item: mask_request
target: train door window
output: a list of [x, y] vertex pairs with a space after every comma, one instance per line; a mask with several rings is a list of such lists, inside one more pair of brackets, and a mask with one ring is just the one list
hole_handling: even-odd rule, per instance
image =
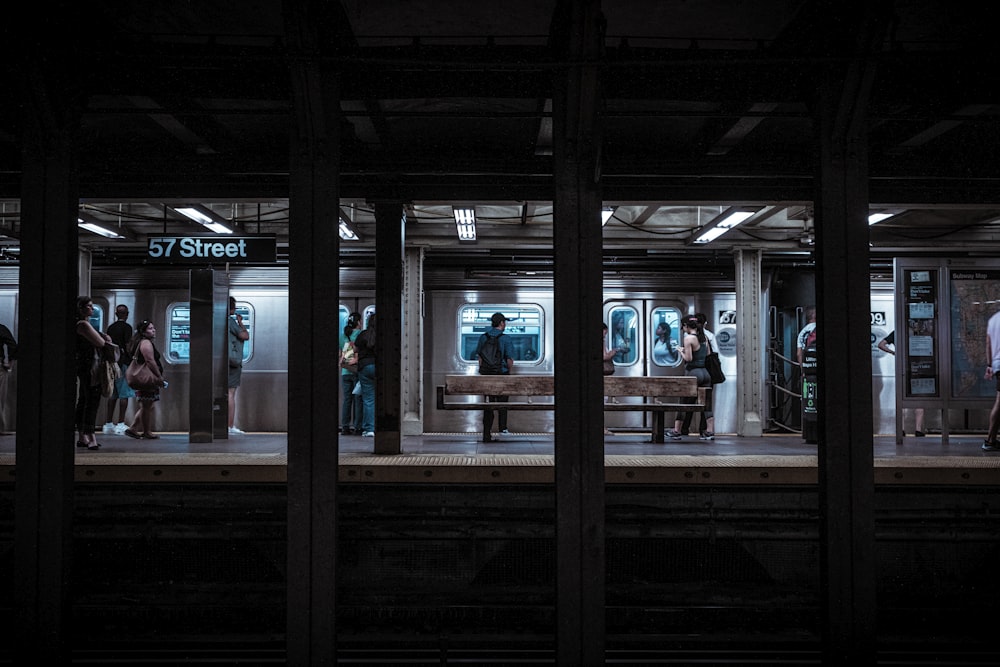
[[237, 300], [236, 305], [235, 313], [240, 315], [244, 326], [249, 334], [249, 338], [244, 342], [243, 349], [243, 363], [245, 364], [250, 360], [253, 355], [254, 339], [254, 310], [251, 304]]
[[[168, 307], [166, 316], [167, 328], [166, 357], [169, 362], [175, 364], [183, 364], [190, 363], [190, 332], [191, 327], [190, 304], [186, 302], [175, 302]], [[243, 324], [250, 336], [244, 345], [243, 363], [245, 363], [252, 357], [254, 337], [254, 310], [252, 305], [246, 302], [236, 301], [236, 312], [242, 316]]]
[[375, 312], [375, 304], [366, 306], [362, 312], [363, 319], [362, 320], [364, 324], [362, 328], [367, 328], [369, 320], [374, 316]]
[[677, 308], [659, 307], [652, 310], [650, 322], [650, 338], [653, 342], [652, 351], [654, 365], [666, 367], [675, 367], [681, 364], [682, 359], [678, 349], [680, 337], [680, 323], [681, 313]]
[[93, 312], [89, 320], [90, 323], [96, 331], [101, 332], [105, 330], [104, 326], [105, 320], [104, 309], [102, 305], [97, 303], [93, 303]]
[[540, 363], [543, 357], [542, 342], [544, 338], [544, 315], [541, 307], [533, 304], [470, 304], [461, 308], [459, 315], [459, 353], [462, 360], [477, 365], [476, 352], [480, 336], [492, 327], [491, 318], [494, 313], [502, 312], [508, 319], [504, 333], [510, 345], [511, 356], [516, 365], [534, 365]]
[[339, 322], [338, 337], [341, 338], [343, 337], [344, 328], [346, 327], [348, 318], [350, 314], [350, 310], [344, 305], [339, 305]]
[[611, 323], [609, 330], [610, 341], [609, 348], [617, 351], [613, 359], [615, 365], [632, 365], [638, 360], [638, 348], [637, 341], [639, 321], [638, 313], [634, 308], [625, 306], [616, 306], [609, 312]]
[[190, 362], [190, 307], [188, 302], [170, 304], [167, 310], [166, 357], [169, 362], [175, 364], [185, 364]]

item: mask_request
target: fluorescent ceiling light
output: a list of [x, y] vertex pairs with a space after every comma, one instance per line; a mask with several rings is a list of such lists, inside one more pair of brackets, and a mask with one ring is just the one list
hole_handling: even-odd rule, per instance
[[616, 207], [604, 207], [601, 212], [602, 222], [602, 226], [606, 225], [608, 222], [614, 215]]
[[185, 216], [212, 231], [219, 234], [232, 234], [233, 230], [224, 223], [223, 219], [215, 214], [205, 207], [200, 205], [193, 206], [173, 207], [175, 211]]
[[691, 243], [696, 244], [707, 244], [721, 236], [745, 221], [757, 213], [757, 211], [750, 211], [731, 208], [721, 214], [701, 228], [700, 233], [695, 237]]
[[86, 230], [92, 233], [108, 238], [125, 238], [125, 237], [110, 229], [102, 226], [94, 222], [86, 221], [81, 218], [78, 218], [78, 227]]
[[467, 242], [476, 241], [477, 237], [476, 232], [476, 221], [475, 210], [472, 208], [453, 208], [453, 214], [455, 219], [458, 236], [458, 240]]
[[889, 218], [893, 217], [897, 213], [878, 212], [868, 215], [868, 222], [869, 226], [876, 224]]
[[342, 240], [353, 241], [360, 241], [360, 236], [356, 231], [342, 216], [339, 220], [339, 235]]

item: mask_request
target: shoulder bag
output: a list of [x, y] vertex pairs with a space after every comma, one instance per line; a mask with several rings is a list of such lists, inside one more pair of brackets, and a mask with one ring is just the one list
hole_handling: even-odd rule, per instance
[[710, 342], [706, 341], [708, 345], [708, 352], [705, 359], [705, 367], [708, 371], [713, 385], [724, 383], [726, 379], [721, 367], [721, 361], [717, 352], [713, 350]]
[[159, 381], [156, 375], [147, 365], [139, 347], [137, 347], [132, 360], [126, 371], [126, 380], [128, 384], [132, 389], [144, 391], [154, 391], [159, 385]]

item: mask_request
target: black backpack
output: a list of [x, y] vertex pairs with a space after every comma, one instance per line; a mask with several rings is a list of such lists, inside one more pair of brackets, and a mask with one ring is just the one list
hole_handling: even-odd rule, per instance
[[484, 334], [485, 338], [480, 347], [479, 354], [481, 359], [480, 374], [503, 374], [503, 360], [499, 343], [500, 336], [491, 336]]

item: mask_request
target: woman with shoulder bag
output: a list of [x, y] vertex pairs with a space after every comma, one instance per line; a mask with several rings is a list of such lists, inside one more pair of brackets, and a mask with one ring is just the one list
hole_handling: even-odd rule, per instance
[[94, 309], [91, 296], [78, 296], [76, 307], [77, 311], [75, 353], [75, 364], [78, 383], [75, 416], [76, 428], [78, 435], [76, 446], [94, 451], [100, 449], [94, 433], [97, 411], [102, 397], [98, 372], [100, 368], [101, 352], [108, 346], [115, 347], [109, 336], [96, 330], [90, 322]]
[[136, 390], [137, 409], [131, 426], [125, 430], [125, 434], [132, 438], [157, 439], [161, 437], [153, 433], [155, 421], [155, 403], [160, 400], [159, 389], [167, 386], [162, 375], [162, 366], [160, 355], [153, 342], [156, 335], [155, 327], [151, 321], [143, 320], [137, 326], [128, 348], [132, 361], [126, 374], [130, 386]]

